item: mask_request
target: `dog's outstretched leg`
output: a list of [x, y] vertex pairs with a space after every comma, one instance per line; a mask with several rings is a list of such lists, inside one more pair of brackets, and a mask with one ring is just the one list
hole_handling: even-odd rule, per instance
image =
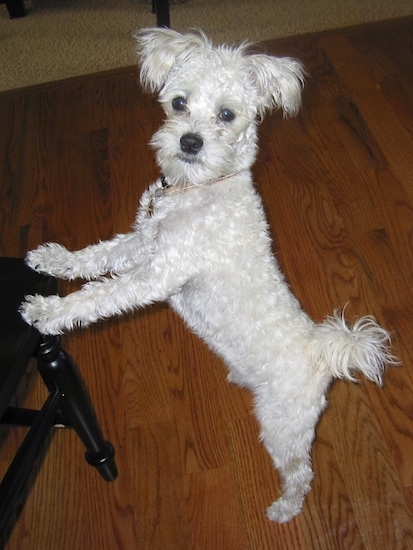
[[78, 291], [63, 297], [55, 295], [44, 297], [39, 295], [31, 296], [26, 296], [26, 300], [21, 306], [21, 313], [26, 322], [34, 326], [43, 334], [58, 334], [65, 330], [69, 330], [77, 326], [86, 326], [100, 319], [106, 318], [147, 305], [153, 302], [166, 300], [170, 294], [176, 291], [186, 280], [177, 276], [176, 278], [165, 276], [155, 278], [151, 266], [141, 266], [134, 271], [120, 276], [87, 283]]
[[[112, 276], [84, 284], [80, 290], [64, 297], [54, 296], [27, 296], [20, 309], [24, 319], [45, 334], [58, 334], [65, 330], [70, 330], [77, 326], [86, 326], [100, 319], [106, 318], [160, 301], [165, 301], [172, 295], [178, 293], [185, 283], [197, 274], [209, 261], [202, 255], [193, 254], [191, 243], [180, 251], [180, 265], [175, 265], [176, 249], [169, 247], [164, 253], [151, 257], [145, 249], [136, 254], [130, 269], [118, 275], [116, 271]], [[129, 247], [119, 246], [122, 252]], [[196, 235], [191, 233], [190, 238], [196, 239]], [[77, 252], [82, 255], [87, 249]]]
[[132, 265], [132, 261], [139, 255], [140, 246], [139, 237], [136, 232], [120, 235], [111, 240], [88, 246], [83, 249], [72, 252], [61, 245], [56, 243], [47, 243], [28, 253], [26, 259], [27, 264], [36, 271], [49, 274], [59, 278], [71, 280], [78, 278], [89, 280], [96, 279], [109, 272], [118, 273], [128, 269]]

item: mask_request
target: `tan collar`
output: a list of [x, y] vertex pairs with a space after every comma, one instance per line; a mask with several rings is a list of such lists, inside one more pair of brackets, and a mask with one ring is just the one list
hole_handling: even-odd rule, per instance
[[181, 193], [196, 188], [200, 189], [207, 186], [211, 186], [217, 183], [219, 183], [232, 177], [240, 173], [238, 171], [207, 182], [203, 184], [199, 185], [192, 184], [188, 182], [178, 185], [169, 185], [165, 176], [161, 176], [161, 187], [159, 187], [152, 193], [147, 209], [147, 214], [149, 217], [153, 214], [154, 204], [155, 200], [162, 198], [170, 194], [177, 193]]

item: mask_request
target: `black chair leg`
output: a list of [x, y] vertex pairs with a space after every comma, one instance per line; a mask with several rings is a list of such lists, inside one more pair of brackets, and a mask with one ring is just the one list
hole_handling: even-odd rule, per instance
[[169, 0], [152, 0], [152, 5], [153, 13], [156, 13], [157, 17], [157, 27], [170, 27]]
[[25, 8], [23, 0], [6, 0], [5, 2], [10, 18], [17, 18], [24, 17], [26, 14]]
[[112, 445], [104, 440], [93, 410], [88, 394], [75, 365], [68, 354], [61, 348], [59, 336], [43, 336], [36, 352], [38, 364], [38, 370], [50, 391], [57, 389], [62, 396], [61, 403], [61, 410], [71, 427], [76, 431], [86, 448], [85, 456], [88, 463], [96, 468], [106, 481], [113, 481], [118, 474], [114, 458], [115, 451]]
[[42, 451], [48, 438], [52, 433], [50, 429], [59, 410], [61, 399], [60, 394], [56, 391], [49, 395], [41, 410], [36, 412], [30, 424], [31, 428], [17, 452], [0, 485], [0, 549], [4, 546], [19, 515], [20, 510], [24, 504], [28, 488], [37, 466], [43, 458]]

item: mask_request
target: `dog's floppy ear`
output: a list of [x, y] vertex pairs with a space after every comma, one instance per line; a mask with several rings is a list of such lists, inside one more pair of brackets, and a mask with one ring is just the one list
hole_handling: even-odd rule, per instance
[[137, 52], [140, 57], [139, 63], [140, 67], [140, 76], [142, 85], [147, 89], [153, 92], [157, 92], [161, 89], [167, 78], [172, 68], [175, 64], [183, 61], [196, 50], [204, 48], [210, 45], [207, 38], [201, 32], [182, 34], [167, 28], [151, 28], [138, 31], [135, 35], [137, 42]]
[[260, 104], [258, 108], [259, 115], [262, 117], [266, 109], [282, 108], [285, 115], [296, 115], [301, 104], [301, 93], [306, 73], [301, 63], [297, 60], [288, 57], [280, 58], [262, 54], [254, 54], [247, 57], [247, 68], [250, 74], [254, 84], [258, 89], [260, 97]]

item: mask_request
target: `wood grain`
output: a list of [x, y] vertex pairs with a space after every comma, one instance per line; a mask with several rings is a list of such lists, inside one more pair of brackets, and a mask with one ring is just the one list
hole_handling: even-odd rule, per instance
[[[162, 304], [64, 336], [64, 344], [78, 363], [106, 437], [116, 446], [119, 478], [108, 485], [85, 463], [82, 445], [70, 430], [57, 430], [6, 550], [68, 549], [205, 549], [378, 550], [413, 548], [413, 290], [413, 18], [268, 42], [267, 52], [301, 58], [309, 74], [299, 116], [286, 121], [276, 112], [260, 125], [260, 152], [253, 172], [274, 234], [274, 249], [293, 291], [316, 321], [346, 304], [349, 320], [370, 312], [391, 331], [402, 365], [388, 370], [382, 389], [362, 379], [358, 384], [335, 382], [329, 396], [330, 406], [318, 426], [313, 453], [315, 480], [301, 515], [286, 525], [271, 524], [265, 517], [265, 507], [278, 496], [278, 476], [260, 442], [249, 393], [227, 383], [225, 366]], [[148, 142], [163, 116], [154, 99], [141, 92], [136, 69], [130, 68], [0, 94], [0, 254], [21, 257], [41, 242], [55, 239], [73, 250], [130, 229], [140, 194], [158, 173]], [[17, 398], [27, 406], [38, 406], [44, 398], [45, 390], [34, 369], [26, 378]], [[4, 472], [23, 431], [0, 431], [0, 473]], [[61, 294], [77, 288], [77, 283], [61, 283]]]

